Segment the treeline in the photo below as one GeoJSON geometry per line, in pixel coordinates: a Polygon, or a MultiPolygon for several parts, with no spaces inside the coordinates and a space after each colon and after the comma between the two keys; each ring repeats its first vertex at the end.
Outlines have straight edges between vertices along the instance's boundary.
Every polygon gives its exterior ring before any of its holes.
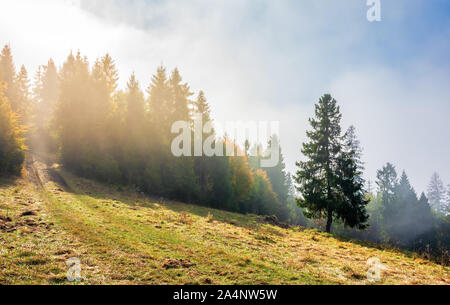
{"type": "Polygon", "coordinates": [[[23,161],[25,156],[24,152],[26,148],[24,142],[25,127],[23,125],[23,120],[27,115],[27,111],[30,107],[27,93],[28,87],[26,70],[22,67],[19,73],[16,73],[12,60],[10,49],[7,45],[2,51],[0,55],[0,176],[11,175],[18,175],[21,171],[23,161]]]}
{"type": "Polygon", "coordinates": [[[399,177],[394,165],[387,163],[383,168],[377,171],[377,190],[373,192],[371,184],[367,187],[368,191],[367,196],[371,199],[367,209],[370,216],[368,229],[364,231],[352,230],[341,226],[336,229],[342,234],[360,239],[383,243],[389,243],[399,247],[432,254],[439,257],[447,263],[449,262],[450,242],[450,219],[448,215],[448,208],[450,204],[450,196],[446,197],[442,183],[437,174],[433,174],[428,190],[428,196],[422,192],[419,197],[410,183],[405,170],[399,177]]]}
{"type": "MultiPolygon", "coordinates": [[[[125,89],[118,90],[118,71],[112,58],[107,54],[90,65],[87,58],[78,53],[69,55],[62,66],[58,69],[52,60],[40,67],[31,87],[24,67],[16,74],[9,46],[5,46],[2,52],[10,55],[2,57],[2,66],[13,67],[8,69],[2,69],[2,81],[18,92],[27,92],[22,94],[12,93],[7,97],[13,109],[28,126],[27,141],[34,150],[47,150],[52,153],[57,153],[65,167],[83,176],[118,185],[127,185],[147,194],[236,212],[278,216],[279,220],[299,223],[304,220],[300,209],[296,206],[290,178],[287,174],[282,156],[278,166],[267,170],[261,169],[259,163],[262,153],[257,157],[249,157],[247,153],[240,157],[218,156],[210,157],[174,157],[170,150],[173,137],[171,126],[176,121],[193,122],[194,115],[201,115],[204,123],[211,120],[209,105],[203,92],[193,93],[188,84],[183,81],[177,68],[169,73],[163,66],[159,67],[144,90],[134,74],[130,76],[125,89]]],[[[235,146],[236,151],[241,149],[233,140],[216,136],[218,143],[225,142],[235,146]]],[[[203,135],[203,139],[214,134],[214,130],[203,135]]]]}

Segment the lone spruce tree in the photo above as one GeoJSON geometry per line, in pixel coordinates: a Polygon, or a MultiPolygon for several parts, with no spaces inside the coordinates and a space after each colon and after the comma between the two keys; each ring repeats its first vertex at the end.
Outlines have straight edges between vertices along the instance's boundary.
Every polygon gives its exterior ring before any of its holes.
{"type": "Polygon", "coordinates": [[[353,143],[346,143],[345,136],[341,135],[340,121],[342,116],[335,100],[327,93],[320,98],[319,102],[315,107],[315,117],[309,120],[312,130],[307,131],[308,142],[304,143],[302,151],[306,159],[295,164],[299,169],[296,174],[297,189],[301,195],[297,200],[298,205],[305,209],[305,215],[310,218],[326,219],[326,231],[330,233],[333,220],[340,220],[347,226],[364,229],[368,218],[365,208],[368,202],[364,195],[363,186],[364,181],[361,180],[360,164],[358,158],[358,153],[351,148],[353,143]]]}

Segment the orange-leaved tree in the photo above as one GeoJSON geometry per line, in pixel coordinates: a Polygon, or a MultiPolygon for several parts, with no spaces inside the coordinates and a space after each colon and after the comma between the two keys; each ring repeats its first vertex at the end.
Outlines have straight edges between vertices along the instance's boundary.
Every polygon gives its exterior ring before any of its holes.
{"type": "Polygon", "coordinates": [[[25,128],[19,124],[17,113],[13,112],[10,104],[4,93],[7,85],[0,83],[0,175],[16,175],[20,173],[23,161],[24,161],[24,152],[26,148],[24,144],[24,138],[22,137],[25,131],[25,128]]]}

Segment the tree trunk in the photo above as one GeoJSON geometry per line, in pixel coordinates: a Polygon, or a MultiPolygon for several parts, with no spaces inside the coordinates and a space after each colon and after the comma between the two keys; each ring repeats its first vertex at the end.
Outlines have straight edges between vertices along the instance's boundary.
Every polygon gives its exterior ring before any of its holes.
{"type": "Polygon", "coordinates": [[[327,233],[331,233],[332,219],[332,212],[329,208],[327,215],[328,213],[327,218],[326,231],[327,233]]]}

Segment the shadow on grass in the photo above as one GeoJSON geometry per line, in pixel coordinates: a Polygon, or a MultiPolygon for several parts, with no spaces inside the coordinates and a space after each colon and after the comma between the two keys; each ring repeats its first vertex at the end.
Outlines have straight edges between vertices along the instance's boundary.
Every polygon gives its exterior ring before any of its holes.
{"type": "Polygon", "coordinates": [[[49,167],[48,172],[53,182],[57,184],[62,190],[78,195],[86,195],[99,200],[118,201],[132,207],[148,208],[154,210],[160,209],[162,207],[180,214],[184,213],[188,213],[202,217],[207,217],[212,214],[212,219],[216,221],[254,230],[258,230],[264,223],[261,216],[253,215],[245,215],[212,208],[194,204],[184,203],[153,196],[149,196],[138,192],[129,187],[118,186],[95,181],[91,179],[77,176],[61,168],[55,169],[49,167]]]}
{"type": "Polygon", "coordinates": [[[18,180],[22,178],[19,176],[0,176],[0,187],[8,187],[16,185],[18,180]]]}
{"type": "Polygon", "coordinates": [[[334,235],[333,233],[332,237],[342,242],[347,242],[367,248],[375,249],[389,252],[401,254],[409,258],[422,258],[428,261],[436,263],[436,259],[434,258],[427,259],[422,257],[421,253],[413,251],[394,245],[387,243],[383,243],[371,241],[367,240],[348,237],[338,234],[334,235]]]}

